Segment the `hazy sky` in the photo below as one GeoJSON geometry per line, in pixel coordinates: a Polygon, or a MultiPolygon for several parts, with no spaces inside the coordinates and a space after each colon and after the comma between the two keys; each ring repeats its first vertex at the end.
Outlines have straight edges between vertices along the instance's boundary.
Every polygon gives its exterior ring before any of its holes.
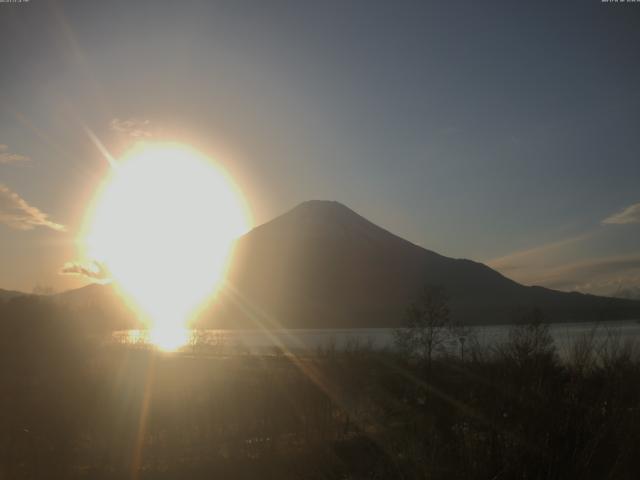
{"type": "Polygon", "coordinates": [[[232,175],[248,199],[256,223],[264,222],[307,199],[338,199],[372,221],[416,243],[446,255],[484,261],[520,282],[606,293],[640,284],[640,3],[602,3],[598,0],[558,1],[292,1],[87,1],[50,2],[34,0],[18,4],[0,3],[0,267],[0,288],[31,290],[36,283],[62,289],[83,285],[83,278],[57,274],[62,264],[77,257],[75,241],[88,200],[109,167],[86,133],[90,128],[116,157],[141,136],[187,142],[216,158],[232,175]]]}

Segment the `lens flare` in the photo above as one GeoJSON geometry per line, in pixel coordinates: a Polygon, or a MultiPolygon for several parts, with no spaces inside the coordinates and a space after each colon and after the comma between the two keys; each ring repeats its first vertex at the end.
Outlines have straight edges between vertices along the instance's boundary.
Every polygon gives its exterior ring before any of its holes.
{"type": "Polygon", "coordinates": [[[225,273],[233,241],[247,230],[249,223],[248,211],[240,193],[226,173],[205,156],[190,148],[177,144],[139,144],[122,158],[99,190],[87,217],[84,239],[85,256],[105,264],[121,291],[125,292],[128,303],[134,305],[150,329],[150,340],[162,348],[173,349],[185,343],[188,337],[186,329],[204,301],[216,292],[225,273]]]}

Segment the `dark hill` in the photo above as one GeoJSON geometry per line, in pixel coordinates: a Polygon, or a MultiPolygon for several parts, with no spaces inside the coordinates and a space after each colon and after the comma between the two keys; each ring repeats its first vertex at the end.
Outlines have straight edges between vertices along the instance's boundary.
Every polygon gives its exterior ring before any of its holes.
{"type": "Polygon", "coordinates": [[[94,330],[114,330],[142,328],[143,324],[137,320],[135,313],[125,304],[111,284],[90,284],[80,288],[63,292],[50,297],[53,302],[68,309],[74,317],[88,321],[94,330]]]}
{"type": "Polygon", "coordinates": [[[0,289],[0,301],[6,301],[16,297],[28,295],[28,294],[21,292],[17,291],[7,290],[0,289]]]}

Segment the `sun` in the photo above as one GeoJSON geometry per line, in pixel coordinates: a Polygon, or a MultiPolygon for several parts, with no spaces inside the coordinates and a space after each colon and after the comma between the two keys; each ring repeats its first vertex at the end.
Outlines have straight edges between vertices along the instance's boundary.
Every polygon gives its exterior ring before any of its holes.
{"type": "Polygon", "coordinates": [[[85,256],[103,263],[108,269],[119,288],[135,306],[149,327],[151,341],[164,348],[174,348],[186,342],[189,323],[205,300],[215,293],[225,273],[233,241],[247,230],[249,223],[248,210],[238,189],[228,175],[208,158],[194,149],[175,143],[138,144],[119,161],[97,193],[89,212],[84,234],[85,256]]]}

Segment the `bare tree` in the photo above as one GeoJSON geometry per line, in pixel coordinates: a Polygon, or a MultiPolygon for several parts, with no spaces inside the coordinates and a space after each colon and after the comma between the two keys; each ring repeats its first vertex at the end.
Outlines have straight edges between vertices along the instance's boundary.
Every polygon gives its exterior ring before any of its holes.
{"type": "Polygon", "coordinates": [[[408,309],[406,315],[406,327],[395,331],[395,339],[396,347],[401,351],[409,355],[416,355],[420,358],[425,360],[430,367],[434,353],[448,340],[450,335],[448,328],[451,324],[450,313],[447,297],[443,287],[428,286],[424,289],[416,301],[408,309]]]}
{"type": "Polygon", "coordinates": [[[508,341],[501,347],[504,355],[517,365],[524,368],[525,364],[536,367],[546,363],[553,363],[557,358],[557,353],[554,341],[550,331],[549,325],[546,321],[542,310],[538,308],[535,308],[523,314],[520,322],[510,329],[508,341]]]}

